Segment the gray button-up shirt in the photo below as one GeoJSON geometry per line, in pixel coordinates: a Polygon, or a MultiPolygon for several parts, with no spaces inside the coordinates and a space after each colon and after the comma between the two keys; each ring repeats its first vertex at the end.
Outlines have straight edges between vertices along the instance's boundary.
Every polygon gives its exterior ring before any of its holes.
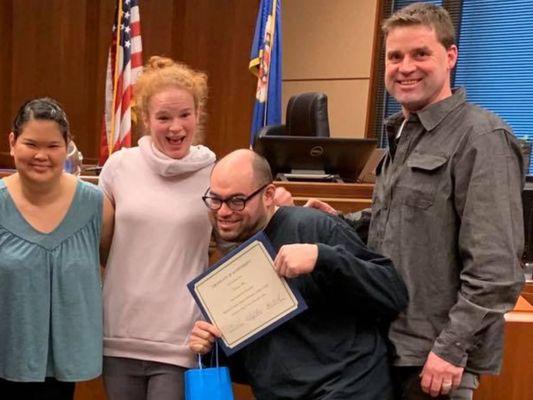
{"type": "Polygon", "coordinates": [[[519,146],[509,127],[494,114],[466,102],[464,89],[457,89],[452,96],[409,116],[398,139],[396,137],[404,118],[400,112],[385,122],[391,148],[378,168],[374,194],[368,243],[372,249],[391,258],[406,282],[410,299],[408,308],[390,327],[390,337],[396,349],[394,364],[398,366],[422,366],[431,350],[446,361],[479,373],[495,373],[500,369],[503,341],[503,314],[513,307],[523,285],[523,275],[519,261],[523,248],[523,219],[521,197],[523,182],[522,157],[519,146]]]}

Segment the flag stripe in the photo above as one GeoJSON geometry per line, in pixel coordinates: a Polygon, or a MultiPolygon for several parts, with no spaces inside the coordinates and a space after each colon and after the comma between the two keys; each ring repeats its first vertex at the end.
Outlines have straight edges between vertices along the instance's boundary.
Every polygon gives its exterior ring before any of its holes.
{"type": "Polygon", "coordinates": [[[139,36],[141,27],[140,26],[140,21],[135,21],[137,22],[133,22],[130,26],[131,30],[131,35],[132,37],[139,36]]]}
{"type": "Polygon", "coordinates": [[[135,37],[132,37],[131,42],[131,50],[132,54],[138,53],[142,52],[142,44],[140,35],[135,37]]]}

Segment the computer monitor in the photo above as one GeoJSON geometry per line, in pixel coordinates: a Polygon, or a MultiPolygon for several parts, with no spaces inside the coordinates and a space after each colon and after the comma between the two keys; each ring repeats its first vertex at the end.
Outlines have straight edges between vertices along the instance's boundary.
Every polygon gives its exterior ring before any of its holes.
{"type": "Polygon", "coordinates": [[[274,175],[277,179],[288,180],[315,181],[331,181],[356,182],[358,176],[377,144],[376,139],[346,138],[303,136],[271,136],[266,135],[256,138],[253,149],[267,159],[274,175]]]}

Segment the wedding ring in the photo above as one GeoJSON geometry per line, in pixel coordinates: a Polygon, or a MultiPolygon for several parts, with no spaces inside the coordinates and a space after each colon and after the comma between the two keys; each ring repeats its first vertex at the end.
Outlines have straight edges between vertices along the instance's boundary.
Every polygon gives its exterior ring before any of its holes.
{"type": "Polygon", "coordinates": [[[450,382],[443,382],[441,388],[442,392],[446,393],[450,391],[452,387],[452,383],[450,382]]]}

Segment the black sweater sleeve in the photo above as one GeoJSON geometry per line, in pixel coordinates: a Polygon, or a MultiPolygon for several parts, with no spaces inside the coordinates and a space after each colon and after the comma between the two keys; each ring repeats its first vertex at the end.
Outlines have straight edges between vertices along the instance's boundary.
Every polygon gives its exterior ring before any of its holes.
{"type": "Polygon", "coordinates": [[[323,287],[324,291],[340,301],[344,307],[351,307],[358,313],[374,315],[381,320],[392,319],[407,306],[408,296],[406,287],[402,279],[395,269],[390,259],[370,251],[362,242],[354,231],[341,222],[333,225],[330,230],[328,239],[318,244],[318,257],[315,269],[312,274],[316,283],[323,287]]]}
{"type": "Polygon", "coordinates": [[[318,258],[313,272],[308,276],[297,277],[296,281],[307,281],[308,285],[302,283],[305,291],[316,285],[323,301],[328,303],[335,302],[334,306],[355,312],[361,317],[368,317],[386,321],[393,318],[406,307],[408,294],[404,282],[389,259],[373,252],[367,248],[353,228],[340,218],[307,207],[281,207],[274,215],[265,230],[277,251],[282,245],[296,243],[318,244],[318,258]]]}

